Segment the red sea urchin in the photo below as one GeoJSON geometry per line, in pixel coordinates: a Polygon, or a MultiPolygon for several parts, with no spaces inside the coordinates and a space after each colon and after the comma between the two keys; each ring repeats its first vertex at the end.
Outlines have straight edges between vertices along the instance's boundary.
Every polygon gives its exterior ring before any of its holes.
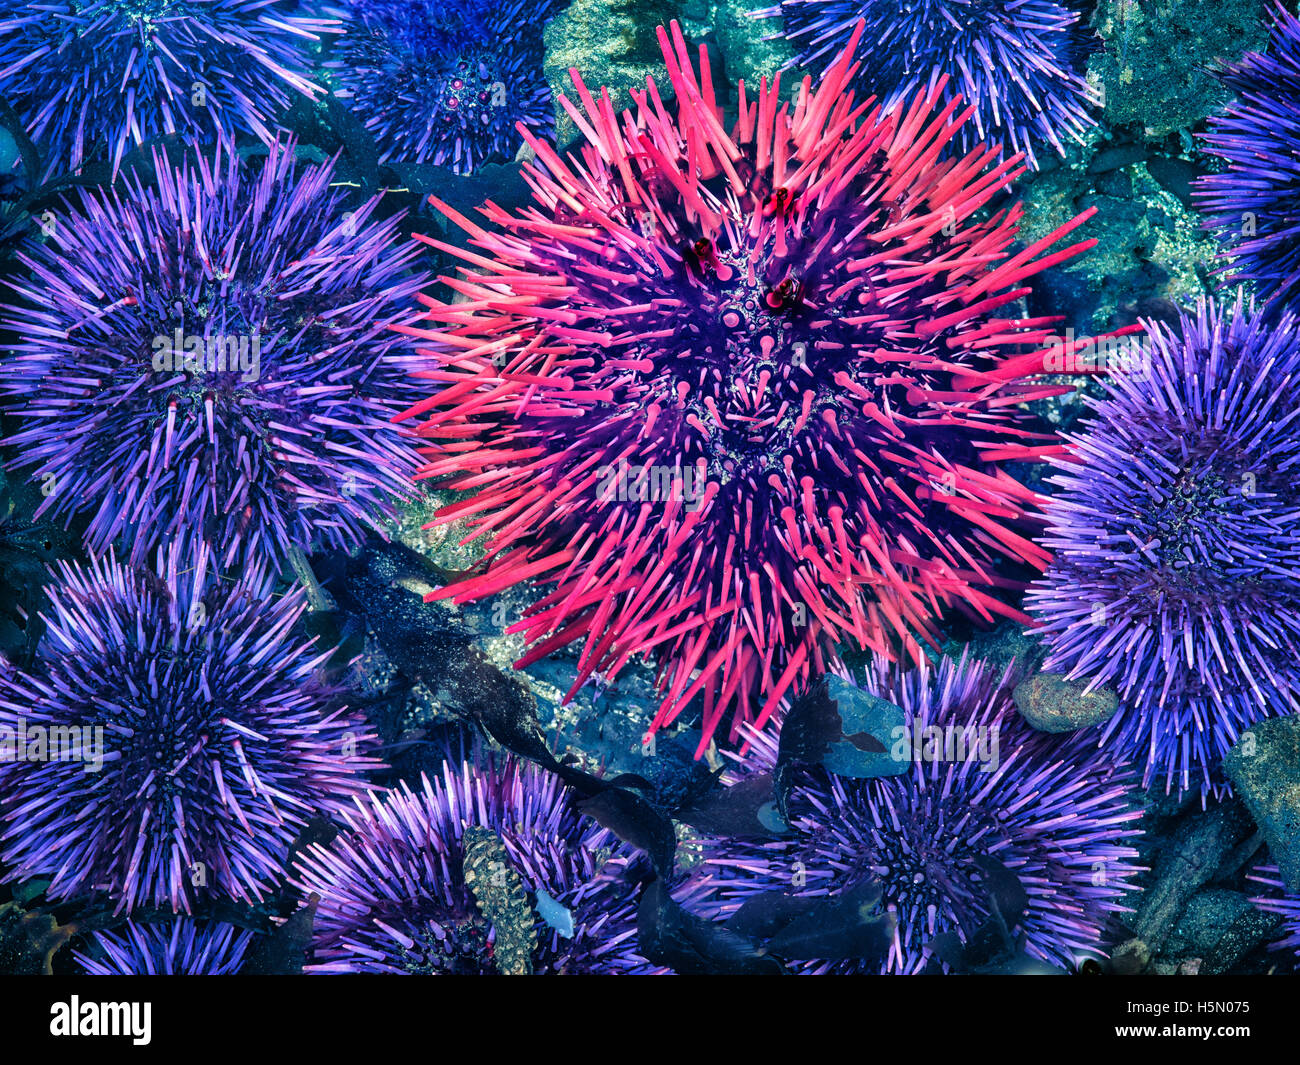
{"type": "Polygon", "coordinates": [[[1025,167],[992,148],[940,159],[972,111],[944,98],[942,81],[886,116],[872,99],[857,104],[850,88],[859,31],[816,89],[805,78],[791,108],[764,78],[755,99],[740,83],[738,123],[727,135],[704,54],[697,77],[679,28],[658,31],[677,103],[666,105],[652,80],[620,120],[606,90],[597,102],[573,71],[580,106],[559,98],[589,143],[567,161],[525,131],[539,162],[526,168],[535,202],[514,216],[489,202],[490,232],[434,200],[484,254],[426,240],[469,265],[446,282],[465,302],[428,301],[426,337],[439,391],[410,410],[429,446],[423,474],[471,494],[439,511],[435,522],[470,519],[471,537],[494,536],[480,570],[433,594],[463,603],[535,577],[555,584],[511,630],[535,642],[520,667],[574,641],[585,640],[572,693],[595,671],[612,675],[639,651],[658,658],[663,699],[653,727],[669,723],[702,691],[704,746],[728,713],[732,737],[742,722],[765,723],[795,681],[833,662],[839,639],[919,661],[947,606],[983,619],[1024,616],[996,595],[1049,560],[1024,534],[1037,497],[1000,467],[1057,453],[1054,438],[1033,431],[1016,405],[1061,391],[1023,380],[1042,366],[1051,320],[993,317],[1028,291],[1017,284],[1096,243],[1045,250],[1090,217],[1087,212],[1031,246],[1013,251],[1022,210],[989,205],[1025,167]]]}
{"type": "Polygon", "coordinates": [[[119,542],[133,565],[147,561],[158,547],[183,539],[205,539],[218,567],[241,568],[264,561],[281,570],[296,549],[351,548],[392,511],[392,497],[405,493],[419,456],[390,417],[419,395],[409,342],[389,331],[390,322],[408,320],[410,299],[429,279],[413,265],[418,247],[395,245],[400,216],[381,217],[379,196],[349,210],[332,162],[303,166],[295,142],[287,138],[272,145],[261,162],[223,143],[212,153],[173,161],[160,149],[154,153],[154,183],[134,169],[115,191],[85,191],[60,212],[49,239],[18,256],[26,275],[12,279],[0,321],[17,338],[0,368],[0,394],[12,399],[14,467],[29,468],[45,496],[40,513],[87,518],[86,547],[97,556],[119,542]]]}
{"type": "Polygon", "coordinates": [[[606,830],[580,814],[573,793],[554,775],[533,764],[478,757],[446,760],[434,776],[369,798],[342,814],[346,829],[329,844],[311,843],[296,858],[296,883],[305,895],[318,897],[309,973],[415,975],[650,974],[663,971],[636,953],[636,891],[626,873],[634,854],[606,830]]]}

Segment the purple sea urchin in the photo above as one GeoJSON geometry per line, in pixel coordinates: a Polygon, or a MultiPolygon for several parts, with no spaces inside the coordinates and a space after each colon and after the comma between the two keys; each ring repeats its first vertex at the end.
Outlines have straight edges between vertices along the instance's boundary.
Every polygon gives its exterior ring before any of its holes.
{"type": "Polygon", "coordinates": [[[1080,71],[1085,50],[1078,12],[1050,0],[845,0],[783,0],[757,15],[784,19],[784,36],[797,49],[796,65],[817,68],[826,66],[850,38],[858,21],[865,19],[868,47],[860,58],[859,83],[894,107],[923,90],[933,90],[942,75],[950,79],[941,96],[945,102],[957,96],[976,107],[972,123],[961,134],[961,143],[967,149],[984,140],[1001,140],[1025,154],[1036,167],[1034,147],[1045,143],[1063,155],[1065,139],[1080,140],[1084,130],[1095,124],[1087,109],[1099,103],[1080,71]]]}
{"type": "MultiPolygon", "coordinates": [[[[787,804],[791,836],[774,840],[718,839],[706,841],[699,881],[712,892],[703,912],[725,917],[762,892],[783,891],[804,897],[837,896],[875,878],[897,923],[895,942],[881,971],[912,974],[928,967],[936,935],[953,932],[965,943],[992,918],[994,882],[987,860],[993,859],[1017,878],[1027,897],[1020,929],[1029,956],[1069,967],[1081,957],[1101,953],[1100,938],[1111,914],[1121,912],[1136,851],[1129,846],[1141,811],[1131,802],[1135,777],[1081,738],[1060,739],[1030,730],[1011,706],[1007,683],[977,663],[945,659],[937,666],[894,676],[880,663],[866,689],[899,705],[907,723],[899,756],[910,763],[903,775],[851,781],[820,770],[799,770],[787,804]]],[[[771,772],[778,758],[775,738],[751,733],[753,744],[743,767],[747,773],[771,772]]],[[[862,966],[852,961],[804,963],[803,972],[855,972],[862,966]]]]}
{"type": "Polygon", "coordinates": [[[31,275],[11,282],[21,301],[3,308],[3,324],[20,336],[13,355],[0,368],[0,390],[12,398],[19,429],[7,442],[16,448],[16,466],[31,467],[46,496],[39,512],[89,515],[87,546],[98,555],[119,539],[137,564],[161,544],[202,536],[224,568],[264,559],[280,569],[292,548],[349,547],[388,510],[390,494],[406,492],[417,457],[390,417],[412,397],[411,343],[389,329],[427,279],[410,269],[416,246],[394,247],[396,220],[375,218],[377,199],[345,214],[342,191],[331,189],[332,165],[299,167],[291,144],[276,144],[258,170],[223,148],[212,159],[173,166],[158,156],[156,188],[134,174],[126,192],[85,192],[79,205],[54,219],[50,241],[19,257],[31,275]]]}
{"type": "Polygon", "coordinates": [[[441,775],[412,791],[405,785],[344,812],[345,830],[329,845],[313,844],[297,859],[295,885],[320,896],[314,922],[314,962],[305,968],[312,973],[483,974],[649,973],[656,970],[635,952],[636,898],[621,876],[632,854],[611,835],[577,814],[572,795],[554,774],[510,759],[502,763],[444,762],[441,775]]]}
{"type": "Polygon", "coordinates": [[[130,920],[121,931],[96,933],[93,938],[99,950],[95,952],[74,951],[74,957],[88,975],[230,975],[238,972],[253,937],[252,932],[219,922],[201,923],[187,917],[177,917],[165,923],[138,923],[130,920]]]}
{"type": "Polygon", "coordinates": [[[1211,771],[1250,723],[1300,707],[1300,432],[1300,327],[1291,315],[1271,327],[1239,301],[1231,310],[1202,302],[1195,315],[1184,314],[1177,328],[1151,323],[1149,351],[1139,372],[1118,374],[1105,381],[1106,397],[1093,402],[1092,422],[1070,443],[1078,464],[1067,463],[1052,481],[1061,489],[1049,505],[1050,534],[1044,542],[1056,551],[1055,561],[1026,599],[1051,653],[1045,667],[1118,688],[1121,707],[1100,734],[1100,741],[1147,761],[1146,782],[1162,776],[1167,787],[1214,786],[1211,771]]]}
{"type": "Polygon", "coordinates": [[[151,570],[130,570],[109,557],[84,568],[64,563],[46,591],[50,601],[37,672],[0,675],[0,858],[20,879],[49,876],[47,895],[55,900],[104,889],[119,912],[150,905],[188,912],[200,896],[258,902],[281,873],[289,846],[314,811],[330,811],[367,788],[359,773],[379,765],[364,752],[372,739],[362,720],[338,706],[335,691],[316,679],[319,666],[330,656],[292,635],[305,603],[298,592],[273,600],[269,583],[255,566],[231,582],[210,579],[205,548],[192,557],[173,552],[151,570]]]}
{"type": "Polygon", "coordinates": [[[1224,114],[1211,118],[1212,132],[1205,135],[1206,151],[1226,161],[1227,171],[1201,178],[1196,193],[1207,216],[1207,227],[1216,230],[1231,261],[1225,269],[1230,281],[1250,281],[1258,298],[1276,305],[1277,309],[1300,312],[1300,103],[1300,21],[1279,4],[1275,8],[1272,35],[1265,53],[1250,53],[1224,74],[1224,81],[1238,96],[1224,114]]]}
{"type": "Polygon", "coordinates": [[[558,8],[557,0],[348,0],[345,36],[335,46],[336,59],[328,64],[359,117],[379,142],[382,160],[439,164],[465,175],[493,157],[511,160],[523,142],[515,126],[520,122],[540,137],[552,137],[555,126],[550,89],[543,72],[542,29],[558,8]]]}
{"type": "Polygon", "coordinates": [[[323,90],[309,81],[308,43],[337,28],[335,21],[308,17],[281,0],[0,0],[0,95],[19,112],[33,138],[46,149],[50,169],[75,169],[100,156],[111,158],[114,174],[127,150],[161,134],[183,132],[204,141],[250,133],[267,143],[274,139],[274,119],[296,93],[315,95],[323,90]]]}

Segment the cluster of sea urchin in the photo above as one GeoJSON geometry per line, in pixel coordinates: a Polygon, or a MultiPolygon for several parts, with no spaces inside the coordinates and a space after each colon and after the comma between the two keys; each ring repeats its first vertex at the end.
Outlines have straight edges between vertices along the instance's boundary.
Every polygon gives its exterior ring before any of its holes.
{"type": "Polygon", "coordinates": [[[74,951],[74,957],[88,975],[230,975],[239,972],[254,933],[220,922],[198,922],[188,917],[175,917],[166,922],[142,923],[128,921],[122,932],[100,931],[93,936],[95,951],[74,951]]]}
{"type": "Polygon", "coordinates": [[[392,417],[412,396],[411,344],[388,327],[410,313],[406,304],[427,279],[411,268],[417,245],[396,246],[397,220],[376,218],[377,199],[345,213],[341,190],[331,189],[332,165],[298,166],[293,143],[276,143],[260,166],[220,147],[213,158],[173,165],[158,154],[154,186],[133,173],[122,192],[84,192],[79,205],[56,218],[49,242],[19,256],[31,275],[11,283],[20,300],[3,308],[3,324],[18,335],[13,355],[0,368],[0,390],[14,399],[16,465],[32,468],[46,496],[40,512],[89,515],[87,546],[97,555],[119,540],[136,564],[162,544],[204,538],[223,568],[265,560],[279,570],[293,548],[352,547],[408,487],[418,456],[392,417]]]}
{"type": "Polygon", "coordinates": [[[473,538],[492,535],[483,570],[436,593],[464,602],[535,577],[555,585],[513,628],[535,643],[519,666],[585,637],[573,694],[596,670],[612,674],[639,651],[658,656],[665,695],[653,727],[672,721],[698,692],[704,695],[702,750],[730,710],[733,737],[742,721],[765,723],[795,681],[832,661],[840,639],[921,661],[920,640],[935,640],[938,612],[952,606],[980,619],[1024,616],[998,596],[1049,559],[1026,535],[1037,498],[1001,465],[1055,454],[1057,444],[1025,421],[1024,401],[1061,392],[1025,379],[1043,367],[1049,320],[996,316],[1025,293],[1022,281],[1094,244],[1093,240],[1046,252],[1089,215],[1013,252],[1021,208],[993,209],[993,200],[1023,168],[994,149],[944,158],[965,118],[942,80],[890,115],[852,96],[852,58],[862,27],[815,91],[806,80],[791,111],[776,82],[740,92],[738,125],[726,134],[706,59],[697,77],[678,26],[659,34],[676,100],[670,109],[655,87],[634,95],[638,113],[619,122],[607,93],[597,103],[575,73],[586,143],[578,164],[525,133],[540,162],[527,168],[536,202],[516,216],[488,205],[489,231],[434,200],[483,253],[427,242],[468,262],[465,278],[447,280],[465,302],[428,302],[428,353],[441,363],[439,391],[410,410],[430,448],[424,475],[475,493],[442,509],[437,521],[469,520],[473,538]]]}
{"type": "Polygon", "coordinates": [[[893,108],[923,90],[933,90],[942,75],[950,79],[941,98],[945,103],[957,95],[975,107],[971,124],[958,135],[966,149],[983,139],[1004,141],[1035,163],[1034,148],[1045,143],[1064,155],[1064,138],[1081,141],[1083,132],[1094,123],[1088,109],[1099,101],[1080,72],[1086,51],[1078,12],[1051,0],[845,0],[780,0],[779,4],[756,14],[784,20],[784,37],[798,50],[792,65],[814,67],[826,65],[851,37],[859,20],[866,21],[866,39],[873,43],[861,60],[857,81],[893,108]]]}
{"type": "Polygon", "coordinates": [[[1289,314],[1272,327],[1239,301],[1228,310],[1206,301],[1174,327],[1151,322],[1145,356],[1133,372],[1114,374],[1104,382],[1106,398],[1093,401],[1092,423],[1071,441],[1071,458],[1053,480],[1060,488],[1048,507],[1053,564],[1026,600],[1051,651],[1045,666],[1118,688],[1121,710],[1103,728],[1100,741],[1147,759],[1147,782],[1158,775],[1171,785],[1218,787],[1211,771],[1251,722],[1300,707],[1300,489],[1294,475],[1300,464],[1300,326],[1289,314]]]}
{"type": "Polygon", "coordinates": [[[202,546],[194,556],[162,552],[152,570],[126,568],[110,557],[83,568],[64,563],[46,593],[51,601],[36,674],[9,670],[0,676],[0,728],[24,753],[0,760],[0,859],[21,879],[48,877],[47,896],[59,900],[104,889],[121,912],[149,905],[189,913],[198,898],[225,898],[257,903],[280,875],[290,845],[314,812],[331,810],[368,788],[360,774],[379,764],[365,752],[373,739],[362,720],[339,707],[335,691],[317,677],[326,658],[290,632],[304,607],[301,593],[272,600],[263,571],[251,566],[238,580],[215,580],[202,546]]]}
{"type": "Polygon", "coordinates": [[[432,782],[426,776],[415,793],[404,785],[342,814],[346,828],[330,845],[312,844],[297,860],[295,886],[319,896],[313,927],[313,973],[462,974],[642,974],[657,971],[635,952],[636,902],[633,884],[623,875],[633,854],[611,835],[577,813],[572,793],[552,774],[530,763],[447,761],[432,782]]]}
{"type": "Polygon", "coordinates": [[[325,65],[332,70],[355,111],[378,141],[382,160],[438,164],[465,175],[492,158],[512,159],[523,142],[516,128],[520,123],[541,137],[551,137],[555,126],[550,90],[543,71],[542,29],[558,8],[557,0],[378,0],[346,0],[345,34],[335,46],[336,58],[325,65]]]}
{"type": "MultiPolygon", "coordinates": [[[[995,862],[1018,880],[1025,897],[1019,929],[1006,929],[1031,957],[1071,968],[1083,957],[1099,955],[1101,937],[1112,914],[1122,912],[1137,852],[1130,846],[1141,811],[1135,801],[1136,777],[1082,738],[1061,739],[1031,730],[1012,707],[1007,682],[980,663],[945,659],[937,666],[899,675],[879,663],[868,675],[867,691],[896,703],[905,713],[908,766],[901,775],[853,781],[818,769],[799,770],[787,802],[790,836],[774,839],[717,839],[706,841],[696,887],[710,892],[700,912],[724,918],[761,893],[784,891],[801,898],[842,895],[868,880],[879,883],[884,903],[897,919],[894,945],[877,971],[915,974],[940,961],[934,954],[935,937],[949,933],[968,943],[1003,910],[995,862]]],[[[751,733],[752,746],[742,766],[745,775],[773,772],[779,751],[774,737],[751,733]]],[[[803,962],[804,973],[862,972],[862,963],[851,960],[803,962]]]]}
{"type": "Polygon", "coordinates": [[[1207,215],[1207,227],[1216,230],[1232,260],[1225,270],[1230,280],[1251,282],[1258,298],[1281,310],[1300,312],[1300,104],[1300,21],[1278,3],[1269,45],[1265,53],[1250,53],[1224,74],[1224,81],[1237,97],[1224,114],[1211,118],[1212,131],[1204,136],[1208,151],[1227,162],[1226,172],[1201,177],[1195,193],[1207,215]]]}
{"type": "Polygon", "coordinates": [[[317,95],[323,90],[309,81],[308,43],[337,28],[337,23],[308,16],[282,0],[0,0],[0,95],[19,113],[32,137],[48,151],[48,170],[75,169],[98,158],[111,159],[114,175],[127,150],[161,134],[182,133],[198,141],[228,139],[247,132],[268,143],[274,139],[274,120],[294,94],[317,95]]]}

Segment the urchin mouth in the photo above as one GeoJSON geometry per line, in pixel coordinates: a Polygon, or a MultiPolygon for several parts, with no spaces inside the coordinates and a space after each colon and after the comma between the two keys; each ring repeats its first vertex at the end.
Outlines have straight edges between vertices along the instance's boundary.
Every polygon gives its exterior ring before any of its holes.
{"type": "Polygon", "coordinates": [[[435,79],[436,89],[430,96],[429,103],[442,114],[444,122],[451,123],[458,117],[463,121],[471,122],[476,118],[485,124],[491,121],[490,109],[505,107],[509,87],[495,58],[486,52],[459,58],[448,71],[435,79]]]}

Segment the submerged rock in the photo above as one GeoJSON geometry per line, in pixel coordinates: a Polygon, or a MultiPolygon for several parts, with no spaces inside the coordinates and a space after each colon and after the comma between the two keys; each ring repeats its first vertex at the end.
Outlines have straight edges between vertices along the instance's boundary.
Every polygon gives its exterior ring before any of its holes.
{"type": "Polygon", "coordinates": [[[1271,719],[1259,723],[1243,734],[1222,762],[1224,770],[1262,832],[1289,892],[1300,891],[1300,718],[1292,716],[1271,719]]]}
{"type": "Polygon", "coordinates": [[[1220,66],[1236,61],[1246,51],[1262,46],[1265,40],[1261,17],[1267,6],[1259,0],[1101,0],[1094,16],[1094,25],[1106,46],[1093,53],[1089,65],[1090,76],[1104,91],[1104,120],[1116,125],[1133,124],[1142,127],[1148,137],[1159,138],[1183,128],[1193,128],[1231,95],[1215,75],[1220,66]]]}
{"type": "Polygon", "coordinates": [[[1226,972],[1245,956],[1272,937],[1278,924],[1277,918],[1256,908],[1243,893],[1219,888],[1209,888],[1198,893],[1190,899],[1164,948],[1166,957],[1200,960],[1197,972],[1201,975],[1212,975],[1226,972]]]}
{"type": "Polygon", "coordinates": [[[831,744],[823,760],[825,768],[836,775],[854,778],[871,778],[897,775],[907,770],[909,762],[895,760],[892,753],[895,737],[906,724],[906,717],[902,709],[884,699],[861,691],[836,675],[828,678],[828,693],[836,703],[841,721],[843,738],[831,744]]]}

